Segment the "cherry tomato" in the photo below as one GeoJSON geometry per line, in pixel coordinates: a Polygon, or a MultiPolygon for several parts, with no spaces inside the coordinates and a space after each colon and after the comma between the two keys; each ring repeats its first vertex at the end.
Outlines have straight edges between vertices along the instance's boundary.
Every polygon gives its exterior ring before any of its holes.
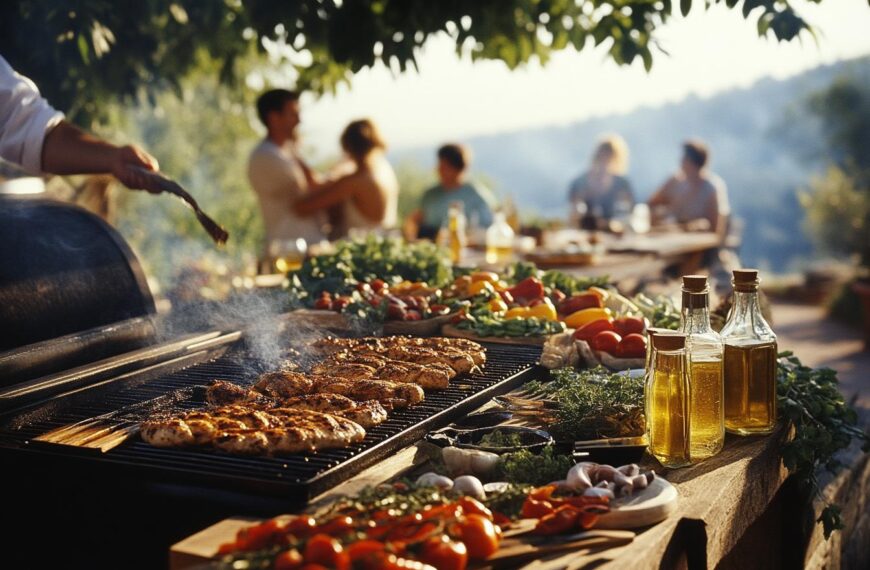
{"type": "Polygon", "coordinates": [[[295,518],[288,523],[285,528],[286,532],[297,537],[303,538],[309,536],[315,532],[317,528],[317,521],[311,516],[304,515],[295,518]]]}
{"type": "Polygon", "coordinates": [[[370,283],[371,287],[375,292],[379,292],[385,289],[387,285],[384,280],[377,278],[379,279],[375,279],[370,283]]]}
{"type": "Polygon", "coordinates": [[[522,505],[521,514],[522,518],[531,518],[538,519],[553,512],[555,507],[548,501],[536,500],[528,496],[522,505]]]}
{"type": "MultiPolygon", "coordinates": [[[[459,503],[452,503],[454,504],[449,504],[427,507],[420,513],[423,520],[429,520],[436,518],[447,519],[458,518],[463,515],[464,510],[459,503]]],[[[485,509],[487,508],[480,505],[485,509]]]]}
{"type": "Polygon", "coordinates": [[[350,559],[338,541],[326,534],[317,534],[309,539],[305,547],[304,556],[305,562],[319,564],[334,568],[336,570],[349,570],[350,566],[350,559]]]}
{"type": "Polygon", "coordinates": [[[304,561],[302,556],[297,549],[289,549],[291,550],[284,551],[278,554],[275,559],[273,565],[273,570],[294,570],[301,567],[304,561]]]}
{"type": "Polygon", "coordinates": [[[396,542],[405,545],[418,543],[428,538],[437,530],[439,525],[431,522],[412,522],[396,526],[391,529],[384,538],[384,542],[396,542]]]}
{"type": "Polygon", "coordinates": [[[459,536],[467,549],[469,557],[476,559],[485,559],[491,555],[497,550],[499,542],[499,537],[494,524],[487,518],[481,515],[471,514],[463,518],[458,525],[459,536]]]}
{"type": "Polygon", "coordinates": [[[341,311],[350,303],[350,299],[347,297],[340,297],[333,300],[331,307],[333,311],[341,311]]]}
{"type": "Polygon", "coordinates": [[[642,318],[634,317],[622,317],[614,320],[613,324],[615,332],[624,337],[634,333],[641,334],[645,329],[645,322],[642,318]]]}
{"type": "Polygon", "coordinates": [[[440,570],[465,570],[468,560],[468,553],[465,543],[454,541],[448,537],[443,535],[439,537],[434,537],[426,541],[423,545],[418,558],[423,562],[431,565],[440,570]]]}
{"type": "Polygon", "coordinates": [[[493,514],[491,510],[477,500],[472,497],[466,496],[462,496],[457,502],[462,509],[463,513],[467,515],[472,514],[476,514],[481,515],[492,521],[493,519],[493,514]]]}
{"type": "Polygon", "coordinates": [[[419,561],[401,558],[391,554],[383,557],[379,562],[378,566],[371,570],[436,570],[436,568],[432,566],[419,561]]]}
{"type": "Polygon", "coordinates": [[[345,533],[354,528],[354,522],[352,518],[348,516],[339,516],[330,520],[323,524],[318,528],[318,532],[325,534],[333,535],[345,533]]]}
{"type": "Polygon", "coordinates": [[[324,310],[331,310],[332,302],[331,295],[327,292],[323,292],[319,298],[315,301],[314,306],[315,309],[324,310]]]}
{"type": "Polygon", "coordinates": [[[647,342],[647,338],[640,334],[632,333],[623,338],[616,349],[616,356],[623,358],[642,358],[646,356],[647,342]]]}
{"type": "Polygon", "coordinates": [[[385,545],[379,541],[371,540],[362,540],[350,544],[346,549],[348,555],[351,561],[355,563],[360,560],[372,558],[376,554],[383,553],[385,549],[385,545]]]}
{"type": "Polygon", "coordinates": [[[362,282],[357,284],[356,288],[358,292],[363,293],[363,294],[371,292],[373,288],[370,284],[362,282]]]}
{"type": "Polygon", "coordinates": [[[615,355],[617,347],[618,347],[622,339],[616,332],[610,331],[603,331],[596,334],[590,342],[590,347],[594,350],[606,352],[615,355]]]}
{"type": "Polygon", "coordinates": [[[280,534],[284,534],[285,526],[274,519],[270,519],[259,524],[240,530],[237,539],[237,543],[245,550],[257,550],[274,543],[280,534]]]}

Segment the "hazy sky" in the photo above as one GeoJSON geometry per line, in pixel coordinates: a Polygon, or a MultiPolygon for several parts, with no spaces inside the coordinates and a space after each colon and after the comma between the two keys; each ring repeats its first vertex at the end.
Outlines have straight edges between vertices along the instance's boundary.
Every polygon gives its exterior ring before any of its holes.
{"type": "Polygon", "coordinates": [[[757,37],[754,16],[745,21],[739,11],[716,5],[706,12],[699,1],[688,18],[675,17],[657,36],[670,55],[655,52],[653,70],[646,74],[639,60],[631,67],[619,66],[606,59],[606,50],[588,47],[579,53],[572,50],[555,54],[544,68],[536,63],[511,72],[501,61],[474,62],[456,57],[451,40],[438,36],[427,43],[419,59],[420,71],[394,76],[382,66],[356,74],[350,88],[341,87],[337,95],[303,99],[303,131],[307,146],[316,148],[318,156],[336,154],[338,133],[350,120],[366,116],[374,118],[393,147],[435,145],[446,140],[460,140],[471,135],[574,122],[595,115],[627,112],[639,106],[677,101],[692,93],[704,97],[730,88],[746,86],[765,76],[783,78],[819,65],[870,53],[870,8],[865,0],[825,0],[820,6],[796,1],[799,11],[820,31],[818,46],[808,34],[788,44],[757,37]]]}

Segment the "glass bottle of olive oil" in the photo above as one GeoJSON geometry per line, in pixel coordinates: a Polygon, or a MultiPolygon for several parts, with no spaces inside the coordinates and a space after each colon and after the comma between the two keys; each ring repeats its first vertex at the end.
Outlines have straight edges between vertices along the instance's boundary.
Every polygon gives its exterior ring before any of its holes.
{"type": "Polygon", "coordinates": [[[691,394],[688,376],[688,364],[685,346],[686,337],[682,334],[658,334],[652,336],[653,350],[650,365],[647,371],[645,389],[645,408],[650,452],[664,467],[675,468],[687,466],[691,463],[690,446],[690,404],[691,394]]]}
{"type": "Polygon", "coordinates": [[[706,277],[701,275],[688,275],[683,277],[681,323],[679,331],[685,334],[689,365],[689,380],[691,388],[690,424],[691,442],[691,458],[693,462],[709,458],[719,452],[724,444],[725,427],[724,420],[723,344],[720,336],[711,328],[709,316],[709,291],[706,277]]]}
{"type": "Polygon", "coordinates": [[[720,334],[724,342],[725,408],[725,423],[727,431],[742,435],[765,434],[774,431],[777,419],[776,368],[777,349],[776,336],[762,315],[758,299],[758,271],[753,269],[734,270],[734,302],[727,321],[720,334]]]}

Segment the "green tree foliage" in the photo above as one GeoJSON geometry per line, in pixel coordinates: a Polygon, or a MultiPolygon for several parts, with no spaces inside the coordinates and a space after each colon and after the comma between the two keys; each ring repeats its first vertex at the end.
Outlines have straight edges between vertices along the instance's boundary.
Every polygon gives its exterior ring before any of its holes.
{"type": "MultiPolygon", "coordinates": [[[[652,65],[656,30],[675,13],[674,0],[343,0],[299,0],[294,2],[269,0],[229,0],[210,2],[194,0],[143,0],[119,3],[108,0],[23,0],[0,3],[0,51],[16,69],[35,80],[54,104],[82,124],[102,116],[104,103],[116,96],[134,97],[142,87],[152,93],[168,85],[179,89],[181,79],[196,67],[198,52],[203,51],[220,64],[218,73],[223,82],[232,81],[239,76],[238,62],[253,51],[264,50],[263,39],[280,40],[306,56],[297,66],[299,87],[319,91],[330,90],[357,71],[382,61],[398,72],[417,65],[418,50],[432,34],[446,33],[456,42],[457,50],[477,59],[499,59],[512,69],[535,58],[545,63],[552,52],[571,47],[578,50],[590,45],[603,45],[616,63],[629,64],[639,58],[648,70],[652,65]]],[[[793,6],[822,0],[705,0],[703,5],[720,4],[740,9],[745,18],[757,17],[757,32],[788,41],[810,27],[793,6]]],[[[702,1],[680,0],[678,10],[684,15],[702,1]]]]}
{"type": "Polygon", "coordinates": [[[870,146],[870,77],[855,76],[837,81],[833,85],[811,97],[808,103],[809,109],[821,119],[827,142],[829,168],[824,176],[814,179],[810,185],[810,192],[802,193],[801,200],[807,212],[807,228],[823,246],[833,251],[857,255],[862,266],[870,269],[870,154],[867,150],[870,146]]]}

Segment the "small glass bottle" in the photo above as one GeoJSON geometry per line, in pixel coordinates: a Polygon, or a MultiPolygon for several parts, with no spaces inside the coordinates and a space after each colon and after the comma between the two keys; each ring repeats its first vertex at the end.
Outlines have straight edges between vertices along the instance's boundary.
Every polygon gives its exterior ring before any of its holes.
{"type": "Polygon", "coordinates": [[[724,444],[725,427],[724,422],[724,391],[723,344],[720,336],[711,328],[709,316],[709,292],[706,275],[688,275],[683,277],[681,323],[679,330],[688,337],[686,342],[689,364],[689,379],[691,387],[691,457],[693,461],[706,459],[721,451],[724,444]]]}
{"type": "Polygon", "coordinates": [[[776,369],[777,349],[776,336],[762,315],[758,297],[758,271],[754,269],[738,269],[733,272],[734,299],[727,321],[720,333],[724,343],[725,415],[725,426],[729,432],[746,435],[771,433],[775,429],[777,418],[776,369]]]}
{"type": "Polygon", "coordinates": [[[650,366],[647,372],[645,390],[645,410],[650,453],[664,466],[670,468],[684,467],[691,463],[690,444],[690,410],[691,389],[688,378],[688,363],[685,345],[686,336],[679,333],[673,334],[656,334],[652,336],[653,349],[650,366]]]}
{"type": "Polygon", "coordinates": [[[513,248],[515,236],[514,231],[507,222],[504,212],[499,211],[495,213],[493,223],[486,231],[486,262],[490,264],[506,264],[511,262],[513,255],[513,248]]]}
{"type": "Polygon", "coordinates": [[[466,221],[463,210],[463,206],[461,202],[454,202],[450,204],[448,211],[448,245],[451,257],[451,261],[455,264],[461,263],[463,250],[466,245],[466,221]]]}

